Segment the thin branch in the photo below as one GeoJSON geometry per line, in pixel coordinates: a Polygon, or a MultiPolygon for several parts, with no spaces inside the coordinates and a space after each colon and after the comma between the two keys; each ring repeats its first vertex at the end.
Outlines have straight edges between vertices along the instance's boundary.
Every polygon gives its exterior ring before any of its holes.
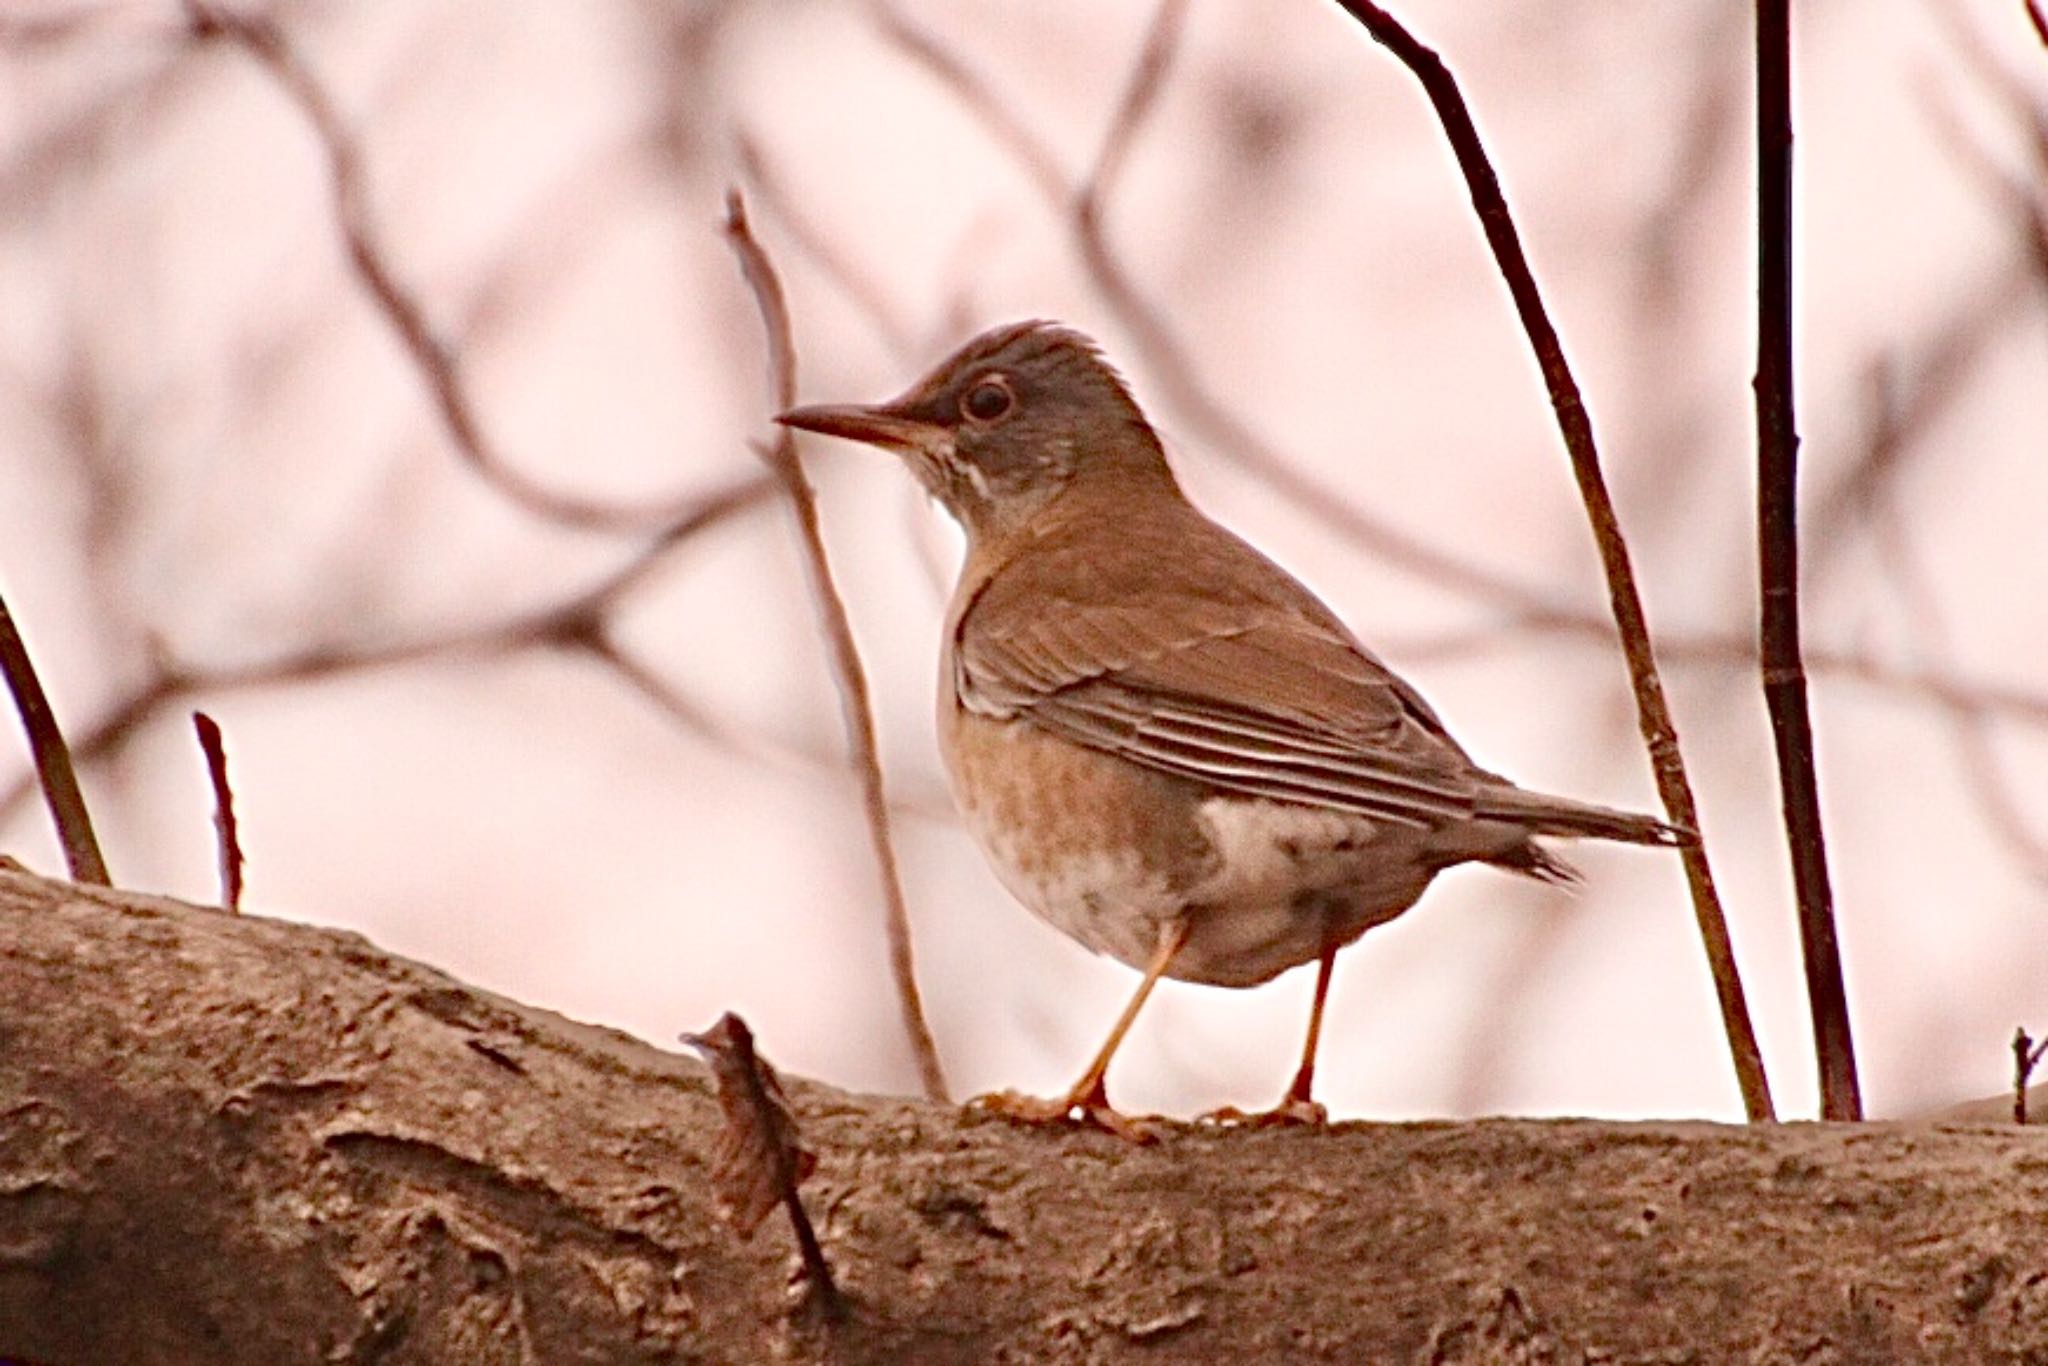
{"type": "MultiPolygon", "coordinates": [[[[789,497],[804,547],[807,571],[840,693],[849,746],[861,779],[867,823],[883,896],[889,956],[904,1024],[928,1098],[944,1101],[949,1094],[936,1045],[926,1020],[914,969],[908,909],[895,857],[867,681],[845,609],[833,580],[819,526],[815,498],[788,429],[781,429],[771,441],[758,449],[789,497]]],[[[795,358],[786,305],[773,265],[749,229],[740,192],[733,190],[728,195],[726,234],[761,312],[766,335],[774,397],[779,411],[795,404],[795,358]]]]}
{"type": "Polygon", "coordinates": [[[1863,1115],[1827,862],[1800,634],[1797,526],[1798,438],[1794,409],[1792,289],[1792,137],[1789,0],[1759,0],[1756,7],[1757,119],[1759,170],[1758,232],[1759,274],[1756,392],[1761,678],[1775,745],[1787,842],[1791,857],[1824,1120],[1852,1121],[1863,1115]]]}
{"type": "Polygon", "coordinates": [[[36,774],[57,831],[73,880],[107,887],[112,885],[77,778],[70,753],[24,643],[4,599],[0,597],[0,675],[4,675],[27,735],[36,774]]]}
{"type": "Polygon", "coordinates": [[[483,431],[459,354],[438,337],[418,297],[401,282],[375,229],[360,150],[330,94],[278,27],[266,17],[229,11],[206,0],[183,0],[192,30],[200,38],[219,38],[235,44],[269,74],[311,126],[326,156],[335,218],[353,274],[408,355],[424,383],[459,457],[492,487],[530,513],[556,524],[601,530],[637,530],[675,518],[680,503],[624,506],[574,497],[540,485],[508,462],[483,431]]]}
{"type": "Polygon", "coordinates": [[[2013,1116],[2016,1124],[2023,1126],[2029,1124],[2028,1105],[2028,1089],[2033,1072],[2048,1054],[2048,1039],[2033,1041],[2024,1027],[2018,1027],[2015,1032],[2011,1044],[2014,1062],[2013,1116]]]}
{"type": "Polygon", "coordinates": [[[2044,47],[2048,47],[2048,10],[2044,10],[2041,0],[2024,0],[2026,15],[2035,34],[2044,47]]]}
{"type": "Polygon", "coordinates": [[[222,731],[213,718],[203,711],[194,711],[191,718],[205,761],[215,801],[215,824],[222,905],[227,911],[239,913],[244,882],[245,861],[239,838],[239,832],[222,731]]]}
{"type": "MultiPolygon", "coordinates": [[[[1338,0],[1342,7],[1416,76],[1431,100],[1465,178],[1474,206],[1542,371],[1598,548],[1632,683],[1639,720],[1666,813],[1674,825],[1698,831],[1698,815],[1652,651],[1646,620],[1625,544],[1599,462],[1591,423],[1555,330],[1548,317],[1495,174],[1453,76],[1434,51],[1422,44],[1386,11],[1366,0],[1338,0]]],[[[1703,843],[1694,843],[1682,852],[1702,941],[1717,992],[1734,1067],[1749,1118],[1755,1123],[1775,1118],[1769,1088],[1723,912],[1703,843]]]]}

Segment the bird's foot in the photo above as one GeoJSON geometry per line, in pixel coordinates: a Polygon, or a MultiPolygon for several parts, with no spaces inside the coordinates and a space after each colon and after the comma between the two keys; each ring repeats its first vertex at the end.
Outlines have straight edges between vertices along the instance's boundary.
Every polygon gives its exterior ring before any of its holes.
{"type": "Polygon", "coordinates": [[[1099,1085],[1088,1089],[1079,1088],[1061,1097],[1033,1097],[1013,1091],[1002,1091],[978,1096],[968,1102],[969,1111],[996,1115],[1022,1125],[1093,1127],[1135,1144],[1150,1144],[1160,1137],[1155,1123],[1145,1118],[1127,1115],[1113,1109],[1099,1085]]]}
{"type": "Polygon", "coordinates": [[[1202,1114],[1197,1122],[1230,1128],[1264,1128],[1297,1127],[1325,1128],[1329,1123],[1326,1107],[1305,1096],[1289,1095],[1271,1110],[1247,1112],[1231,1105],[1202,1114]]]}

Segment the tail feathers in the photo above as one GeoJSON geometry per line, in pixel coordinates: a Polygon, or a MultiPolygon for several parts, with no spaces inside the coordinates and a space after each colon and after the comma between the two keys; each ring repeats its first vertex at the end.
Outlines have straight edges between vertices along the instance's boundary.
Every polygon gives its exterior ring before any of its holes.
{"type": "Polygon", "coordinates": [[[1558,886],[1575,888],[1583,879],[1574,865],[1536,844],[1533,840],[1525,839],[1503,855],[1490,860],[1494,865],[1558,886]]]}
{"type": "MultiPolygon", "coordinates": [[[[1592,838],[1666,847],[1686,847],[1698,844],[1696,834],[1652,817],[1504,785],[1484,787],[1477,797],[1474,814],[1480,818],[1505,821],[1522,825],[1535,835],[1578,838],[1592,838]]],[[[1563,869],[1564,877],[1547,866],[1526,870],[1550,880],[1570,880],[1569,866],[1549,855],[1540,856],[1563,869]]]]}

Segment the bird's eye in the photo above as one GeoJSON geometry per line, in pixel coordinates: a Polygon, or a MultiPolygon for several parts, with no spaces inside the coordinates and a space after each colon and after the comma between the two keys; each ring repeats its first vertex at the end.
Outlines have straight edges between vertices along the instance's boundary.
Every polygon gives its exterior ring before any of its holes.
{"type": "Polygon", "coordinates": [[[967,419],[985,424],[998,420],[1010,411],[1014,404],[1014,397],[1007,382],[999,376],[989,376],[974,384],[961,399],[961,411],[967,419]]]}

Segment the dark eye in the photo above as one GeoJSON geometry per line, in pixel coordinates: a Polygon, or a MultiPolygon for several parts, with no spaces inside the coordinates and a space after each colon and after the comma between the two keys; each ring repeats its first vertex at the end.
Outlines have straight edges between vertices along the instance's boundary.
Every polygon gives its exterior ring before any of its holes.
{"type": "Polygon", "coordinates": [[[1010,411],[1014,404],[1014,397],[1006,381],[999,376],[990,376],[979,381],[968,390],[961,401],[961,411],[970,420],[985,423],[998,420],[1010,411]]]}

